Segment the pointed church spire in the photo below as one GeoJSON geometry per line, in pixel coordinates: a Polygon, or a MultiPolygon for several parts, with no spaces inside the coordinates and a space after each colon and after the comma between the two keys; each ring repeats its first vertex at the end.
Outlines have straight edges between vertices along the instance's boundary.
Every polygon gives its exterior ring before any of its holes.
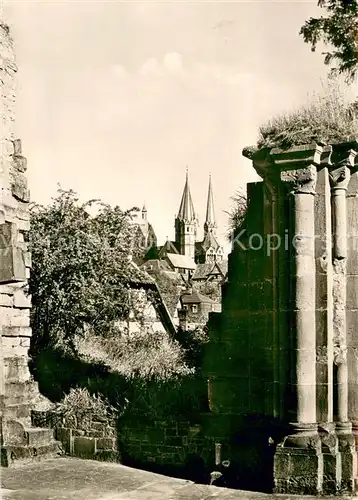
{"type": "Polygon", "coordinates": [[[204,228],[205,233],[209,232],[210,229],[212,233],[213,231],[216,227],[216,221],[214,208],[213,189],[212,191],[211,173],[209,176],[209,182],[208,193],[207,202],[206,217],[205,221],[204,228]]]}
{"type": "Polygon", "coordinates": [[[191,196],[189,184],[188,173],[188,167],[186,170],[186,180],[182,197],[177,219],[190,222],[196,220],[196,216],[193,203],[191,196]]]}

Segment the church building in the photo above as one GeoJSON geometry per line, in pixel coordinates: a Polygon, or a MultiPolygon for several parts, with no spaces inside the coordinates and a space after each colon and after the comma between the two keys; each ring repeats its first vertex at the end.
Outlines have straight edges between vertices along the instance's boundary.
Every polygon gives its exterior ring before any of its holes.
{"type": "Polygon", "coordinates": [[[211,177],[209,179],[208,194],[206,208],[206,215],[204,225],[204,237],[202,241],[197,241],[198,229],[198,218],[194,206],[190,190],[188,173],[187,171],[185,184],[178,213],[175,219],[175,241],[168,241],[160,248],[158,256],[161,259],[171,259],[171,254],[177,254],[182,262],[182,268],[186,267],[189,269],[195,268],[197,264],[220,262],[223,260],[224,254],[223,248],[219,243],[216,236],[216,231],[217,227],[215,215],[213,193],[211,177]]]}

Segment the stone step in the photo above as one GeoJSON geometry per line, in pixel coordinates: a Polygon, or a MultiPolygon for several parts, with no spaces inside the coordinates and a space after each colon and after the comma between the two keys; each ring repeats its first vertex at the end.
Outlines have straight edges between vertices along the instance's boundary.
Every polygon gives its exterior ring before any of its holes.
{"type": "Polygon", "coordinates": [[[58,441],[54,441],[37,447],[31,446],[1,446],[1,467],[11,467],[22,466],[22,465],[43,459],[54,458],[64,455],[62,444],[58,441]]]}
{"type": "Polygon", "coordinates": [[[5,406],[9,405],[22,403],[29,402],[33,401],[38,393],[38,383],[33,381],[22,382],[12,381],[5,381],[5,393],[4,398],[5,406]]]}
{"type": "Polygon", "coordinates": [[[27,444],[31,447],[35,447],[44,446],[50,443],[54,440],[54,430],[47,428],[41,428],[31,427],[25,429],[25,433],[27,444]]]}
{"type": "Polygon", "coordinates": [[[30,373],[28,365],[28,357],[23,356],[19,357],[4,357],[3,363],[4,377],[6,381],[28,381],[30,378],[30,373]]]}
{"type": "Polygon", "coordinates": [[[27,418],[31,417],[31,412],[33,405],[30,403],[21,403],[17,404],[10,404],[5,407],[3,411],[3,417],[9,419],[20,419],[27,418]]]}

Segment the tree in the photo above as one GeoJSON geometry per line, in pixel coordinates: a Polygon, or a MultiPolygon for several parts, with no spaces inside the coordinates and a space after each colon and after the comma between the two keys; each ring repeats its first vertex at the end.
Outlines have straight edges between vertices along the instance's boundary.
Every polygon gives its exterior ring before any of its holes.
{"type": "Polygon", "coordinates": [[[231,209],[226,212],[228,216],[229,220],[228,240],[231,241],[231,240],[241,228],[244,222],[246,213],[247,205],[247,200],[246,195],[243,190],[237,190],[234,196],[231,197],[232,205],[231,209]]]}
{"type": "Polygon", "coordinates": [[[358,63],[358,11],[357,0],[318,0],[318,6],[326,10],[327,15],[319,18],[309,18],[301,28],[300,33],[306,43],[310,43],[313,51],[315,51],[318,43],[322,42],[332,47],[332,51],[324,52],[325,57],[324,62],[329,65],[336,61],[338,66],[331,68],[331,75],[341,74],[345,74],[348,81],[352,81],[356,75],[358,63]]]}
{"type": "Polygon", "coordinates": [[[135,273],[141,272],[129,264],[128,256],[136,252],[131,234],[131,215],[133,210],[123,211],[118,207],[113,207],[94,200],[81,204],[73,191],[59,190],[58,195],[48,207],[34,205],[31,210],[30,248],[32,253],[32,270],[29,284],[32,297],[32,322],[35,344],[46,345],[60,341],[70,345],[75,335],[80,335],[89,327],[96,332],[105,332],[111,322],[128,314],[129,301],[128,284],[135,273]],[[90,215],[90,210],[96,210],[96,215],[90,215]]]}

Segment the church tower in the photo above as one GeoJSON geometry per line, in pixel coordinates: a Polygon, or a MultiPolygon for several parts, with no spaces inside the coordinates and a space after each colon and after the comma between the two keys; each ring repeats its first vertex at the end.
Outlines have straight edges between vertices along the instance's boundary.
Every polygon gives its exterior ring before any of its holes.
{"type": "Polygon", "coordinates": [[[175,242],[180,254],[185,255],[193,259],[195,258],[195,246],[197,230],[197,219],[194,208],[189,187],[188,170],[186,173],[186,180],[184,189],[178,214],[175,220],[175,242]]]}
{"type": "Polygon", "coordinates": [[[215,235],[217,227],[216,223],[214,207],[213,191],[212,189],[211,174],[209,177],[209,182],[207,202],[206,215],[204,226],[204,237],[209,233],[215,235]]]}

